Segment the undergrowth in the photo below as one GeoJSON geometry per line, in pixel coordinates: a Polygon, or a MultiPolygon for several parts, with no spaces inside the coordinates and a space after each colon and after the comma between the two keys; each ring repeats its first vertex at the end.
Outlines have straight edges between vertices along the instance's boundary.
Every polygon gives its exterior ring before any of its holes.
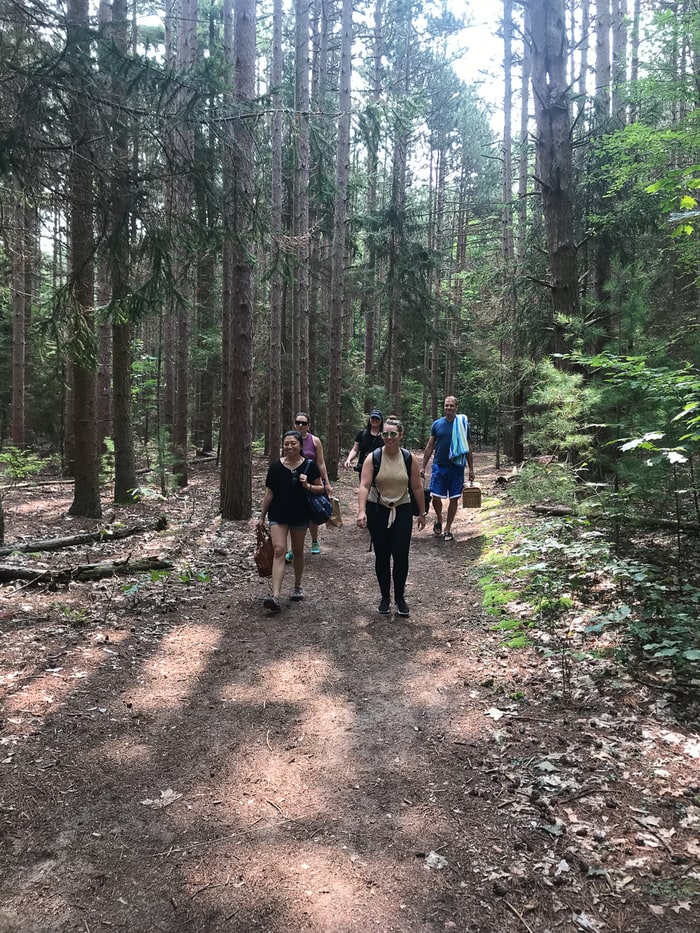
{"type": "MultiPolygon", "coordinates": [[[[700,698],[700,582],[691,553],[684,553],[683,567],[679,567],[672,533],[648,554],[649,537],[621,542],[604,523],[594,524],[594,519],[579,514],[540,521],[514,511],[511,525],[492,528],[485,521],[485,544],[478,569],[486,613],[493,619],[492,628],[503,633],[504,645],[514,648],[531,645],[559,664],[565,693],[569,688],[575,664],[582,659],[613,658],[633,674],[667,688],[686,700],[700,698]]],[[[562,480],[561,471],[539,470],[550,501],[572,500],[568,480],[562,480]]],[[[517,502],[543,501],[542,490],[532,473],[523,485],[517,480],[517,502]]]]}

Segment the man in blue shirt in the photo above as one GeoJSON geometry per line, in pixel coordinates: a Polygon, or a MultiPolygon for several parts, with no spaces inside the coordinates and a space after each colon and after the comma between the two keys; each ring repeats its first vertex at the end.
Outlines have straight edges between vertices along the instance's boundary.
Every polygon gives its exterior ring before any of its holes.
{"type": "Polygon", "coordinates": [[[472,483],[474,479],[473,456],[469,444],[470,430],[466,416],[457,414],[458,403],[454,396],[447,396],[444,401],[444,416],[432,423],[429,441],[424,452],[421,475],[425,476],[427,465],[434,452],[430,490],[437,519],[433,526],[433,535],[442,536],[447,541],[453,540],[452,525],[463,489],[465,463],[469,468],[469,479],[472,483]],[[442,516],[442,498],[449,498],[446,522],[443,535],[442,516]]]}

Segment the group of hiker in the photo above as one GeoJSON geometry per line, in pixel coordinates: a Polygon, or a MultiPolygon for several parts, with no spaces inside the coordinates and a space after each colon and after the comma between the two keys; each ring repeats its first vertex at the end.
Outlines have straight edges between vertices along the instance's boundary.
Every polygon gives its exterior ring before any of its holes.
{"type": "MultiPolygon", "coordinates": [[[[453,541],[452,525],[462,493],[466,466],[470,482],[474,481],[473,457],[470,445],[470,427],[466,415],[458,413],[458,401],[453,395],[444,399],[444,415],[432,423],[421,466],[410,452],[402,447],[405,427],[395,414],[385,418],[379,409],[371,409],[365,428],[358,433],[344,464],[345,469],[355,468],[360,475],[356,524],[358,528],[368,528],[375,555],[375,571],[381,595],[378,612],[386,616],[391,610],[391,583],[397,615],[408,616],[410,611],[405,596],[413,518],[419,531],[425,527],[431,501],[436,515],[432,534],[447,541],[453,541]],[[433,461],[428,488],[424,479],[431,456],[433,461]],[[443,528],[443,498],[449,500],[443,528]]],[[[272,612],[279,612],[286,562],[293,565],[294,585],[290,601],[301,601],[304,597],[302,583],[306,532],[311,534],[311,555],[319,554],[318,525],[311,522],[307,494],[332,493],[320,439],[311,433],[309,414],[300,411],[295,418],[295,428],[285,432],[282,439],[282,457],[273,461],[268,468],[259,523],[269,522],[274,552],[270,595],[263,600],[263,607],[272,612]]]]}

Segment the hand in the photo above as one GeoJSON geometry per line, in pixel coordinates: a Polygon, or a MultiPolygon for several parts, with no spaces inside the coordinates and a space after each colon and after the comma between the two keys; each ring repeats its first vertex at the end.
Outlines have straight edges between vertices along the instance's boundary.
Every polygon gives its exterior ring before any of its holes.
{"type": "Polygon", "coordinates": [[[417,526],[418,530],[421,530],[426,526],[427,514],[422,514],[417,517],[417,526]]]}
{"type": "Polygon", "coordinates": [[[473,482],[475,477],[475,475],[473,471],[470,471],[469,474],[469,478],[470,482],[473,482]]]}
{"type": "Polygon", "coordinates": [[[299,474],[299,483],[303,486],[307,485],[308,481],[308,477],[307,474],[299,474]]]}
{"type": "Polygon", "coordinates": [[[420,475],[424,477],[425,475],[425,470],[423,467],[420,471],[420,475]]]}
{"type": "Polygon", "coordinates": [[[366,511],[358,511],[357,515],[357,519],[356,523],[358,527],[362,528],[366,527],[367,523],[366,511]]]}
{"type": "Polygon", "coordinates": [[[324,490],[327,496],[331,496],[332,494],[332,488],[330,483],[327,479],[325,482],[325,490],[324,490]]]}

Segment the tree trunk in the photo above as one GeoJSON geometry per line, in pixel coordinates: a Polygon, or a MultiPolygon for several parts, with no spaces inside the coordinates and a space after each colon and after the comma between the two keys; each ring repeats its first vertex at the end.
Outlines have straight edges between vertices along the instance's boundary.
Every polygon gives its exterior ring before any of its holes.
{"type": "Polygon", "coordinates": [[[56,571],[43,568],[11,565],[0,565],[0,582],[7,582],[17,579],[24,580],[31,584],[48,584],[52,587],[78,582],[103,579],[118,575],[128,575],[157,570],[170,570],[175,567],[171,561],[154,558],[131,559],[131,558],[97,564],[87,564],[56,571]]]}
{"type": "MultiPolygon", "coordinates": [[[[389,314],[386,345],[389,350],[386,355],[386,385],[395,413],[401,415],[401,358],[404,339],[401,300],[402,286],[400,268],[400,259],[404,247],[408,150],[411,122],[411,118],[405,111],[401,104],[397,102],[394,126],[391,185],[391,211],[393,215],[390,232],[387,279],[389,314]]],[[[411,86],[411,35],[413,27],[410,8],[402,12],[402,51],[396,65],[396,88],[403,100],[408,100],[411,86]]],[[[438,354],[438,347],[434,346],[433,354],[438,354]]]]}
{"type": "Polygon", "coordinates": [[[517,262],[521,270],[524,265],[528,214],[528,187],[530,146],[529,129],[529,113],[531,68],[530,21],[530,7],[526,4],[523,15],[523,28],[521,90],[518,177],[518,215],[517,238],[517,262]]]}
{"type": "Polygon", "coordinates": [[[338,106],[339,111],[336,165],[336,185],[333,230],[329,340],[329,371],[327,424],[325,457],[330,480],[337,480],[337,468],[340,457],[340,400],[342,381],[342,326],[345,283],[345,263],[348,184],[350,153],[352,46],[352,0],[342,0],[340,79],[338,106]]]}
{"type": "Polygon", "coordinates": [[[283,56],[282,41],[283,13],[282,0],[273,0],[273,24],[272,73],[271,77],[273,110],[272,123],[272,161],[271,222],[273,241],[271,261],[272,269],[270,280],[270,315],[268,429],[266,433],[266,454],[277,449],[282,432],[282,324],[284,289],[281,265],[283,261],[281,247],[283,231],[282,162],[283,145],[282,106],[281,89],[283,73],[283,56]]]}
{"type": "Polygon", "coordinates": [[[183,77],[183,89],[178,96],[179,114],[173,138],[174,162],[174,215],[176,240],[173,270],[177,285],[173,314],[173,397],[172,430],[173,470],[178,486],[183,487],[188,483],[187,460],[188,438],[189,358],[190,315],[194,300],[194,262],[191,248],[187,248],[193,203],[192,176],[194,161],[194,132],[189,122],[188,111],[192,92],[185,77],[192,69],[196,59],[197,43],[196,29],[198,12],[198,0],[182,0],[177,33],[177,70],[183,77]]]}
{"type": "Polygon", "coordinates": [[[636,122],[637,117],[639,93],[637,86],[639,75],[639,54],[640,34],[641,0],[633,0],[633,10],[631,40],[631,50],[630,85],[633,90],[632,97],[630,103],[630,112],[629,119],[630,123],[636,122]]]}
{"type": "Polygon", "coordinates": [[[25,193],[16,178],[13,193],[13,217],[11,247],[11,286],[13,318],[12,365],[12,407],[11,411],[12,441],[14,446],[21,449],[25,444],[25,389],[26,367],[26,304],[25,295],[27,256],[27,218],[25,206],[25,193]]]}
{"type": "Polygon", "coordinates": [[[595,31],[596,39],[595,84],[595,111],[597,124],[606,127],[610,117],[611,95],[611,48],[610,41],[611,25],[610,0],[596,0],[596,14],[595,31]]]}
{"type": "Polygon", "coordinates": [[[0,556],[6,556],[13,553],[28,553],[44,551],[53,551],[94,542],[117,540],[151,531],[163,531],[167,526],[166,516],[160,516],[155,520],[146,524],[142,523],[127,527],[115,527],[103,528],[95,532],[85,532],[63,537],[46,539],[36,539],[29,541],[15,542],[9,546],[0,548],[0,556]]]}
{"type": "Polygon", "coordinates": [[[537,132],[537,177],[542,196],[542,205],[549,266],[549,286],[552,300],[553,330],[552,351],[556,354],[564,354],[566,321],[579,317],[577,253],[574,239],[572,199],[572,153],[569,96],[566,68],[567,43],[563,0],[533,0],[531,5],[532,27],[532,81],[537,132]]]}
{"type": "Polygon", "coordinates": [[[73,388],[71,414],[75,440],[74,481],[74,498],[68,514],[99,519],[101,512],[96,423],[95,337],[93,263],[93,174],[94,155],[90,146],[92,134],[88,94],[78,93],[81,72],[90,60],[88,0],[69,0],[67,35],[68,58],[75,64],[74,78],[76,85],[71,98],[71,124],[73,135],[69,175],[69,227],[72,328],[71,364],[73,388]]]}
{"type": "Polygon", "coordinates": [[[581,124],[584,118],[588,94],[587,85],[589,64],[588,60],[589,52],[590,6],[591,0],[581,0],[580,12],[581,22],[580,55],[580,66],[578,88],[577,117],[577,122],[581,124]]]}
{"type": "Polygon", "coordinates": [[[310,236],[309,211],[310,145],[309,29],[310,22],[309,0],[295,0],[296,45],[295,52],[295,128],[294,211],[293,233],[296,246],[296,265],[293,298],[293,350],[291,379],[292,397],[289,401],[290,410],[309,410],[309,318],[310,296],[310,236]]]}
{"type": "MultiPolygon", "coordinates": [[[[112,298],[112,417],[115,473],[113,498],[117,503],[133,501],[133,491],[137,485],[132,424],[131,374],[132,360],[132,327],[125,304],[130,274],[129,251],[129,157],[127,117],[122,106],[122,83],[117,73],[112,76],[112,181],[110,222],[110,279],[112,298]]],[[[128,46],[128,10],[126,0],[112,0],[112,37],[116,47],[126,55],[128,46]]]]}
{"type": "Polygon", "coordinates": [[[628,87],[627,83],[628,37],[628,5],[627,0],[613,0],[612,27],[612,113],[616,128],[623,128],[627,122],[627,107],[628,87]]]}
{"type": "Polygon", "coordinates": [[[253,99],[255,92],[256,32],[256,0],[237,0],[234,15],[233,46],[228,62],[234,87],[233,99],[229,98],[233,113],[228,162],[224,179],[224,207],[230,232],[225,240],[225,260],[227,266],[224,321],[227,331],[222,342],[227,349],[229,364],[226,368],[228,382],[222,386],[222,396],[226,395],[226,421],[222,417],[221,512],[224,519],[244,520],[250,518],[252,493],[252,413],[253,273],[248,248],[253,207],[253,164],[254,152],[253,123],[245,118],[242,105],[253,99]]]}

